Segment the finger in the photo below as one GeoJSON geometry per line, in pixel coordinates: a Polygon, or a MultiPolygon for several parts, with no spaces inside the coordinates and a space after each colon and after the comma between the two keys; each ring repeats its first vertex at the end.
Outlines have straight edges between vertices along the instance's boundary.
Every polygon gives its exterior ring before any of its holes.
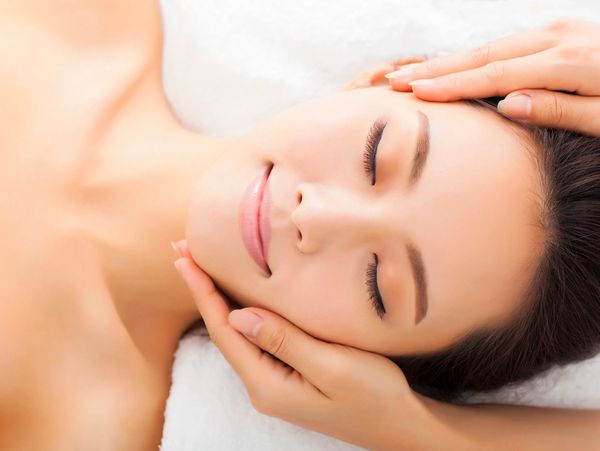
{"type": "MultiPolygon", "coordinates": [[[[419,65],[421,63],[427,60],[427,58],[414,56],[414,57],[405,58],[391,62],[385,67],[387,70],[379,72],[374,76],[372,81],[375,82],[382,83],[389,82],[389,75],[393,73],[398,72],[400,68],[419,65]]],[[[396,90],[403,91],[410,91],[411,87],[405,84],[404,86],[398,86],[396,90]]],[[[382,69],[384,68],[382,65],[382,69]]]]}
{"type": "Polygon", "coordinates": [[[592,85],[599,77],[590,64],[580,66],[564,64],[552,65],[547,61],[552,61],[553,55],[542,52],[534,55],[493,62],[483,67],[450,74],[431,79],[416,80],[410,83],[414,94],[421,99],[433,101],[451,101],[466,98],[480,98],[496,96],[502,96],[519,89],[541,89],[570,91],[574,92],[581,88],[579,80],[589,80],[592,85]]]}
{"type": "Polygon", "coordinates": [[[393,89],[404,90],[408,87],[407,83],[413,80],[434,78],[443,75],[480,67],[494,61],[509,59],[528,55],[543,51],[553,46],[554,42],[550,40],[547,34],[537,30],[532,30],[515,34],[492,41],[476,48],[430,59],[422,63],[408,65],[393,73],[386,75],[393,89]]]}
{"type": "Polygon", "coordinates": [[[230,326],[228,320],[230,309],[225,299],[218,291],[210,277],[196,265],[194,261],[185,257],[176,260],[175,264],[180,274],[188,286],[198,309],[204,321],[210,336],[213,341],[223,352],[226,358],[235,352],[239,353],[241,360],[252,357],[259,358],[260,351],[230,326]]]}
{"type": "Polygon", "coordinates": [[[379,81],[383,80],[386,73],[393,71],[395,66],[391,63],[384,63],[368,68],[360,73],[342,87],[343,92],[344,91],[368,87],[375,85],[379,81]]]}
{"type": "Polygon", "coordinates": [[[498,104],[498,109],[508,116],[542,126],[568,129],[589,135],[600,136],[600,97],[588,97],[543,90],[520,90],[510,94],[498,104]]]}
{"type": "Polygon", "coordinates": [[[341,90],[350,90],[374,86],[380,84],[385,84],[387,81],[385,75],[395,70],[399,67],[405,65],[425,61],[425,58],[416,56],[402,59],[376,65],[368,68],[362,71],[345,85],[341,90]]]}
{"type": "Polygon", "coordinates": [[[265,310],[253,308],[232,311],[229,318],[230,324],[267,352],[295,369],[309,382],[327,396],[332,396],[336,388],[337,375],[344,372],[348,365],[348,353],[344,346],[321,341],[311,336],[285,319],[265,310]],[[260,318],[260,323],[257,327],[257,317],[260,318]]]}
{"type": "MultiPolygon", "coordinates": [[[[211,278],[189,258],[183,257],[176,261],[178,271],[188,286],[203,319],[211,339],[236,371],[243,378],[255,362],[260,359],[262,353],[257,347],[250,343],[234,329],[230,326],[228,317],[230,313],[230,309],[224,297],[220,294],[211,278]]],[[[184,254],[187,250],[187,243],[183,240],[177,243],[177,246],[184,254]]]]}
{"type": "MultiPolygon", "coordinates": [[[[320,391],[291,370],[285,367],[248,340],[229,324],[228,316],[230,312],[225,299],[218,291],[209,276],[205,273],[189,258],[181,258],[177,260],[180,273],[188,285],[204,320],[211,339],[229,363],[240,376],[254,402],[258,399],[259,406],[269,405],[269,411],[278,412],[272,407],[283,400],[298,409],[314,414],[313,408],[324,408],[321,398],[325,400],[320,391]]],[[[262,315],[269,315],[264,310],[262,315]]]]}
{"type": "Polygon", "coordinates": [[[237,359],[240,351],[240,339],[245,342],[244,348],[248,350],[249,343],[239,335],[238,330],[265,351],[299,371],[314,385],[319,385],[319,377],[323,372],[325,365],[329,366],[332,357],[329,348],[336,346],[315,339],[286,320],[266,310],[249,308],[230,312],[225,300],[218,291],[209,276],[188,258],[180,258],[178,270],[188,285],[205,322],[210,335],[224,355],[240,375],[244,377],[248,370],[247,365],[237,359]],[[318,363],[324,361],[324,366],[318,363]]]}
{"type": "Polygon", "coordinates": [[[178,257],[186,257],[192,259],[191,253],[190,253],[188,244],[186,240],[180,240],[177,242],[171,242],[173,249],[178,257]]]}

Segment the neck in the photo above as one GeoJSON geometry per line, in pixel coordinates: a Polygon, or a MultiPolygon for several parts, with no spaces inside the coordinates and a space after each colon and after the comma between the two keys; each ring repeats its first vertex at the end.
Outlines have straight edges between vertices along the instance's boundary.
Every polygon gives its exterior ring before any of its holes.
{"type": "Polygon", "coordinates": [[[189,291],[176,272],[173,263],[175,256],[170,243],[184,238],[189,197],[198,176],[231,146],[231,140],[213,138],[201,135],[182,126],[173,114],[164,96],[158,70],[154,70],[132,87],[126,96],[127,100],[119,104],[111,113],[110,125],[102,137],[98,152],[86,178],[84,211],[86,231],[95,246],[108,291],[124,327],[136,346],[147,357],[171,358],[181,335],[189,325],[200,317],[189,291]]]}

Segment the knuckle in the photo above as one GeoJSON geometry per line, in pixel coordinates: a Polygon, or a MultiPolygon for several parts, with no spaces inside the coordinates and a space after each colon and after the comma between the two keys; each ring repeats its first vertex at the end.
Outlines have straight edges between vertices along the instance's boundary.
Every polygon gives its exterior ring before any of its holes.
{"type": "Polygon", "coordinates": [[[446,75],[443,79],[451,89],[457,90],[460,88],[461,82],[461,78],[459,74],[457,73],[453,73],[446,75]]]}
{"type": "Polygon", "coordinates": [[[595,54],[597,53],[595,49],[589,46],[583,45],[571,45],[567,46],[563,46],[557,49],[558,56],[561,61],[565,63],[586,62],[595,59],[597,55],[595,54]]]}
{"type": "Polygon", "coordinates": [[[546,25],[546,30],[552,33],[564,33],[575,29],[579,24],[579,20],[568,17],[563,17],[556,19],[546,25]]]}
{"type": "Polygon", "coordinates": [[[491,54],[491,43],[489,42],[470,51],[470,58],[473,64],[477,66],[482,66],[490,62],[491,54]]]}
{"type": "Polygon", "coordinates": [[[220,332],[217,327],[210,327],[212,328],[207,328],[208,334],[209,332],[209,337],[212,342],[217,348],[221,349],[221,348],[223,344],[223,336],[220,332]]]}
{"type": "Polygon", "coordinates": [[[275,356],[279,356],[283,354],[287,348],[288,342],[288,336],[284,330],[280,328],[276,328],[271,330],[265,330],[265,335],[263,336],[261,341],[263,342],[265,351],[275,356]]]}
{"type": "Polygon", "coordinates": [[[491,82],[496,82],[504,77],[505,73],[505,64],[499,61],[495,61],[485,65],[483,72],[486,78],[491,82]]]}
{"type": "Polygon", "coordinates": [[[356,370],[352,366],[350,360],[344,357],[344,355],[334,354],[328,360],[327,368],[324,369],[323,374],[324,383],[329,386],[334,387],[343,387],[347,381],[351,380],[356,370]]]}
{"type": "Polygon", "coordinates": [[[429,58],[422,63],[425,70],[428,74],[434,74],[438,72],[439,70],[439,62],[437,58],[429,58]]]}
{"type": "Polygon", "coordinates": [[[583,130],[589,122],[592,127],[594,124],[594,120],[595,116],[589,107],[589,103],[586,103],[577,107],[578,108],[573,107],[569,108],[570,123],[569,126],[576,130],[583,130]]]}
{"type": "Polygon", "coordinates": [[[568,115],[566,105],[559,101],[558,97],[554,94],[546,105],[544,112],[544,116],[554,124],[562,124],[565,120],[568,115]]]}
{"type": "Polygon", "coordinates": [[[265,402],[264,399],[259,396],[254,395],[250,395],[250,399],[254,409],[260,413],[267,415],[270,415],[270,411],[268,403],[265,402]]]}
{"type": "Polygon", "coordinates": [[[259,385],[260,386],[255,386],[250,390],[248,391],[250,400],[255,410],[262,414],[270,416],[274,416],[276,411],[275,406],[274,397],[271,390],[266,389],[259,385]]]}

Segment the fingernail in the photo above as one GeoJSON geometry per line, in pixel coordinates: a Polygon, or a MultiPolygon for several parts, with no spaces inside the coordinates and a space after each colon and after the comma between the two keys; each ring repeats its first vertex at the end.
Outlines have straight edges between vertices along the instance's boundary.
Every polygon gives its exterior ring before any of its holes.
{"type": "Polygon", "coordinates": [[[171,245],[177,257],[181,257],[182,256],[179,250],[174,241],[173,242],[172,240],[171,245]]]}
{"type": "Polygon", "coordinates": [[[177,258],[179,259],[175,260],[174,265],[179,274],[182,275],[181,269],[181,265],[183,262],[181,258],[177,258]]]}
{"type": "Polygon", "coordinates": [[[499,102],[497,107],[499,111],[505,114],[518,119],[527,119],[530,117],[532,109],[532,101],[529,95],[523,93],[519,93],[512,96],[507,96],[506,98],[499,102]]]}
{"type": "Polygon", "coordinates": [[[525,93],[517,91],[516,91],[509,93],[505,98],[507,99],[512,97],[525,94],[525,93]]]}
{"type": "Polygon", "coordinates": [[[229,315],[229,321],[230,325],[243,334],[252,338],[256,337],[263,322],[263,318],[253,312],[245,310],[232,310],[229,315]]]}
{"type": "Polygon", "coordinates": [[[385,74],[385,78],[396,81],[404,82],[408,82],[414,74],[414,68],[406,66],[402,67],[398,70],[385,74]]]}
{"type": "Polygon", "coordinates": [[[412,87],[425,88],[427,88],[434,87],[436,83],[436,79],[418,79],[420,80],[415,80],[407,83],[412,87]]]}

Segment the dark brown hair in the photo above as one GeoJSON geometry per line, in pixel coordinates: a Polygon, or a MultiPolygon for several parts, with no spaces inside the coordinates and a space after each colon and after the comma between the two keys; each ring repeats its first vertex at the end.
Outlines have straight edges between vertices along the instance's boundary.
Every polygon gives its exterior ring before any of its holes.
{"type": "MultiPolygon", "coordinates": [[[[600,139],[560,129],[539,128],[518,122],[518,127],[525,132],[533,144],[536,161],[541,176],[545,197],[542,201],[545,239],[543,252],[522,304],[506,325],[495,330],[478,330],[471,333],[449,348],[431,354],[393,358],[403,371],[413,389],[427,396],[446,401],[460,402],[464,400],[464,394],[473,391],[487,391],[532,377],[556,364],[560,365],[590,357],[600,349],[600,139]]],[[[495,110],[498,98],[466,101],[474,107],[495,110]]]]}

